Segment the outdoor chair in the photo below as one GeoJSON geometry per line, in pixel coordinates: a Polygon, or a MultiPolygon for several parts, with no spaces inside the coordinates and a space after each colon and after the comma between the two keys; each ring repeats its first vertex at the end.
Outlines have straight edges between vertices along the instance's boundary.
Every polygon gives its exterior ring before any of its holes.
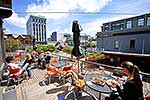
{"type": "Polygon", "coordinates": [[[20,62],[21,58],[19,54],[16,54],[15,56],[15,60],[16,62],[20,62]]]}
{"type": "Polygon", "coordinates": [[[64,98],[64,96],[60,96],[59,99],[62,100],[67,100],[68,97],[73,94],[73,98],[70,99],[73,100],[77,100],[77,97],[74,91],[72,90],[73,91],[69,91],[65,96],[64,98]]]}
{"type": "Polygon", "coordinates": [[[7,85],[8,87],[12,79],[15,83],[16,80],[18,85],[19,84],[19,80],[20,76],[18,73],[21,69],[19,68],[15,68],[17,69],[8,69],[9,72],[7,85]]]}
{"type": "Polygon", "coordinates": [[[58,60],[56,59],[51,59],[50,62],[50,64],[53,64],[58,62],[58,60]]]}
{"type": "Polygon", "coordinates": [[[67,73],[72,70],[72,65],[67,65],[63,67],[62,71],[60,71],[60,74],[64,76],[66,76],[67,73]]]}
{"type": "Polygon", "coordinates": [[[144,100],[145,99],[146,100],[150,100],[150,96],[145,96],[144,100]]]}
{"type": "Polygon", "coordinates": [[[47,71],[48,79],[48,83],[51,83],[52,77],[53,76],[57,74],[59,74],[59,71],[55,69],[57,68],[50,67],[47,67],[47,71]]]}
{"type": "Polygon", "coordinates": [[[8,71],[5,63],[2,63],[1,67],[0,65],[0,86],[4,83],[6,83],[8,79],[8,76],[9,72],[8,71]]]}

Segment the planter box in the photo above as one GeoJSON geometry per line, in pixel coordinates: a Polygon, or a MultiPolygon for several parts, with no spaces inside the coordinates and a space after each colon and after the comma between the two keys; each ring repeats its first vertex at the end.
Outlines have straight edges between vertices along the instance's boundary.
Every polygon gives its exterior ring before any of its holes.
{"type": "Polygon", "coordinates": [[[87,60],[92,62],[96,62],[96,58],[88,58],[87,60]]]}
{"type": "Polygon", "coordinates": [[[3,100],[17,100],[16,87],[17,86],[9,86],[11,87],[7,87],[3,89],[3,100]]]}

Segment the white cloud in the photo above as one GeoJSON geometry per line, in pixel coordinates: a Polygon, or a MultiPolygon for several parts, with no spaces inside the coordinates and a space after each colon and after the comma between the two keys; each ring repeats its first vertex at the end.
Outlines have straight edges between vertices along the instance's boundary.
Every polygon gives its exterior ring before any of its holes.
{"type": "Polygon", "coordinates": [[[127,18],[127,16],[117,16],[119,17],[107,18],[98,18],[95,20],[91,22],[85,23],[82,24],[81,22],[81,25],[83,29],[82,33],[85,33],[89,35],[94,36],[96,35],[96,33],[101,31],[101,27],[103,23],[105,23],[118,20],[125,18],[127,18]]]}
{"type": "Polygon", "coordinates": [[[5,20],[8,22],[8,23],[16,26],[21,28],[25,28],[25,25],[27,24],[25,24],[27,20],[26,21],[26,17],[19,17],[18,14],[13,11],[13,13],[11,17],[5,20]]]}
{"type": "MultiPolygon", "coordinates": [[[[37,4],[33,3],[29,5],[28,6],[26,11],[29,12],[63,12],[76,11],[74,10],[80,11],[84,11],[88,12],[93,11],[99,11],[110,1],[112,0],[48,0],[46,1],[42,1],[44,2],[39,5],[35,5],[37,4]]],[[[63,17],[63,18],[67,16],[69,14],[67,13],[31,13],[34,15],[40,15],[44,16],[43,15],[47,18],[55,19],[59,19],[63,17]]]]}
{"type": "MultiPolygon", "coordinates": [[[[62,18],[64,23],[64,20],[68,20],[69,17],[67,16],[71,13],[27,13],[30,12],[62,12],[79,11],[84,11],[88,12],[93,11],[99,11],[111,0],[37,0],[37,2],[41,2],[40,4],[32,3],[28,5],[26,10],[27,14],[26,16],[22,17],[21,17],[16,13],[13,10],[13,15],[9,18],[5,20],[10,24],[18,27],[19,28],[24,28],[25,31],[26,24],[28,17],[30,14],[38,16],[38,15],[47,17],[48,23],[50,19],[55,20],[56,23],[58,20],[60,24],[62,18]]],[[[62,26],[53,26],[54,28],[54,30],[62,32],[64,31],[60,28],[57,28],[62,26]]],[[[64,28],[68,30],[63,30],[65,31],[70,30],[70,26],[69,28],[64,28]]],[[[53,24],[52,22],[51,24],[53,24]]]]}
{"type": "Polygon", "coordinates": [[[78,0],[78,3],[81,8],[88,12],[94,11],[98,11],[104,7],[107,3],[111,1],[112,0],[78,0]]]}

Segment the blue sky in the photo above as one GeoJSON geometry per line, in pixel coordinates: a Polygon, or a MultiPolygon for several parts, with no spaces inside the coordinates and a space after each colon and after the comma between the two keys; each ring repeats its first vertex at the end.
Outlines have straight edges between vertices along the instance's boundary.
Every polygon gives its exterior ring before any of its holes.
{"type": "Polygon", "coordinates": [[[101,31],[100,27],[103,23],[116,20],[130,17],[147,13],[150,13],[150,0],[12,0],[13,2],[12,4],[13,14],[10,18],[4,19],[4,28],[6,28],[6,33],[21,34],[26,34],[26,23],[30,15],[41,16],[43,16],[47,18],[47,37],[50,37],[51,33],[55,31],[59,33],[68,33],[72,34],[71,29],[73,20],[79,20],[80,25],[81,25],[83,30],[82,33],[85,33],[89,35],[95,36],[96,32],[101,31]],[[85,14],[65,13],[41,13],[44,12],[100,12],[96,14],[85,14]],[[30,12],[42,12],[40,13],[28,13],[30,12]],[[118,13],[129,13],[127,14],[116,14],[118,13]]]}

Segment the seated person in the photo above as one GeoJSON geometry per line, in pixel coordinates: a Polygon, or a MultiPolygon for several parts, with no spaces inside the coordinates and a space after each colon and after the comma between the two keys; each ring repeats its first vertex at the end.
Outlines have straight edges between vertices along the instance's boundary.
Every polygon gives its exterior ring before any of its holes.
{"type": "Polygon", "coordinates": [[[121,65],[123,69],[122,69],[125,74],[126,72],[127,77],[128,77],[125,83],[124,85],[123,83],[123,89],[121,90],[119,86],[116,86],[117,90],[119,94],[120,95],[111,94],[110,97],[106,97],[105,100],[144,100],[143,97],[143,92],[142,88],[143,86],[142,82],[140,78],[139,71],[138,67],[132,63],[128,61],[126,61],[121,64],[121,65]]]}
{"type": "Polygon", "coordinates": [[[30,78],[32,74],[31,69],[30,69],[33,61],[31,60],[33,60],[30,54],[28,54],[27,53],[26,58],[22,66],[22,69],[26,70],[28,74],[28,78],[30,78]]]}
{"type": "Polygon", "coordinates": [[[13,56],[7,56],[9,57],[5,57],[7,58],[5,59],[7,63],[7,67],[10,73],[10,74],[21,75],[25,70],[13,63],[13,56]],[[15,71],[16,72],[13,71],[12,73],[13,68],[15,71]]]}

